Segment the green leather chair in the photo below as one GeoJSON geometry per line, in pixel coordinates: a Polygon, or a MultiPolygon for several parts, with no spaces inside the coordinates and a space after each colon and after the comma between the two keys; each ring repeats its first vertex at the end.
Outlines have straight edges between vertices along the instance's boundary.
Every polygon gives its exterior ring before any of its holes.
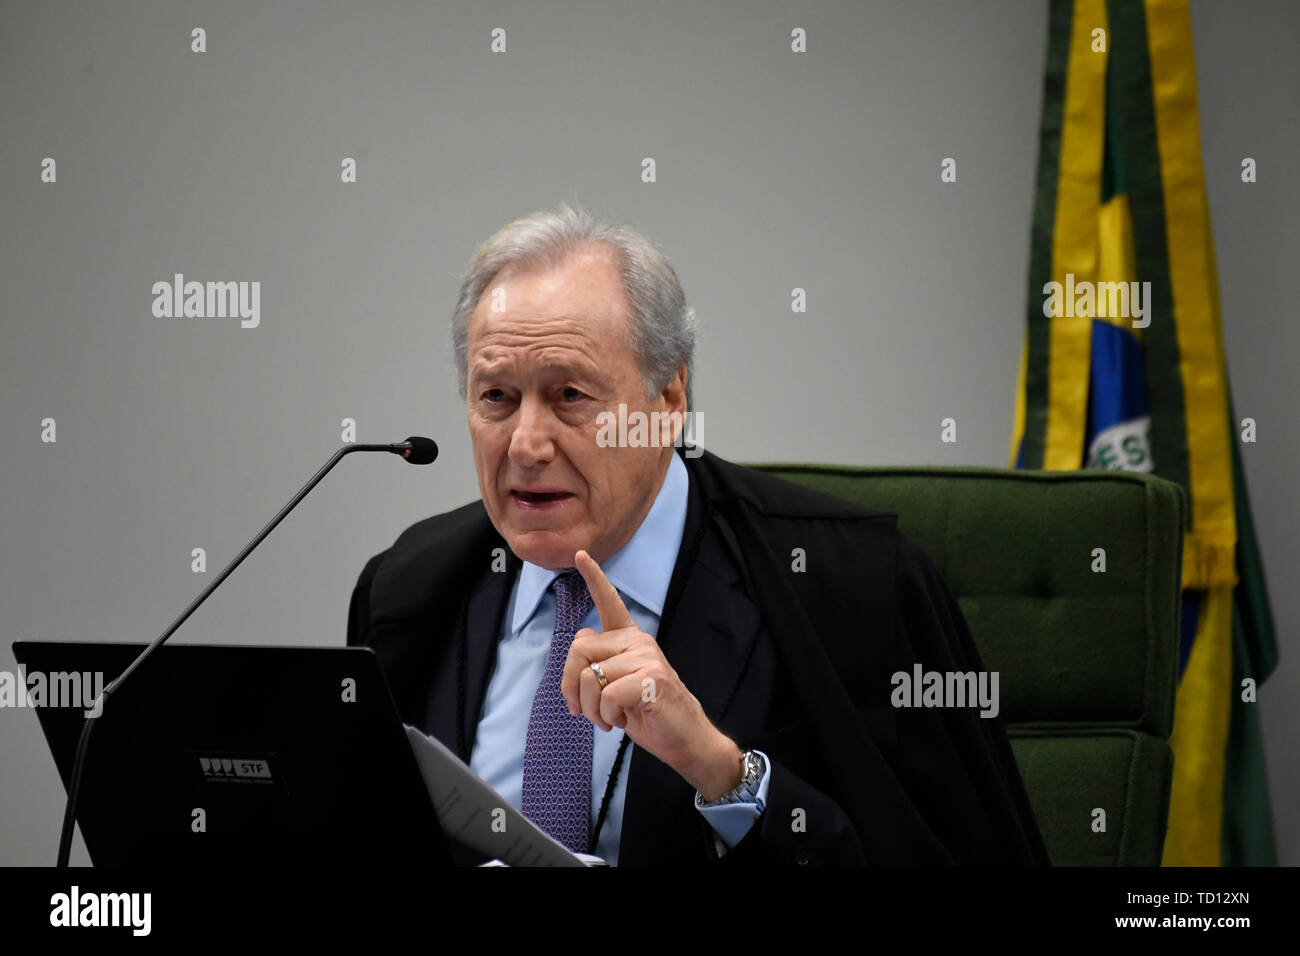
{"type": "Polygon", "coordinates": [[[850,500],[899,513],[899,528],[927,550],[955,592],[987,669],[1000,672],[1001,713],[1047,849],[1056,865],[1159,866],[1167,824],[1173,757],[1170,745],[1176,685],[1185,494],[1179,485],[1150,475],[1103,471],[1048,472],[969,467],[860,467],[766,464],[752,466],[850,500]],[[1096,548],[1105,549],[1105,573],[1093,572],[1096,548]],[[1105,810],[1105,832],[1094,831],[1094,808],[1105,810]]]}

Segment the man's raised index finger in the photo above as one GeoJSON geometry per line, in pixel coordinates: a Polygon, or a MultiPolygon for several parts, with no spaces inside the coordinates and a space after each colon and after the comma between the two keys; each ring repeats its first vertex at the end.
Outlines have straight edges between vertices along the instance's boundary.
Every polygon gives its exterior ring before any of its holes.
{"type": "Polygon", "coordinates": [[[601,622],[602,631],[607,631],[636,626],[614,586],[605,575],[595,560],[584,550],[579,550],[575,556],[575,566],[585,581],[601,622]]]}

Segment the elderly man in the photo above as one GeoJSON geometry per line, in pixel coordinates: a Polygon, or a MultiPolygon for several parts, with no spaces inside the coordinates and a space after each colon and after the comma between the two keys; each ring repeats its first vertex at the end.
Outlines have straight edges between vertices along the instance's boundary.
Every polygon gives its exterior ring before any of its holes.
{"type": "Polygon", "coordinates": [[[453,341],[482,501],[416,523],[364,566],[351,601],[347,643],[374,647],[405,721],[441,739],[527,817],[569,847],[623,865],[1046,863],[1047,858],[1002,725],[969,709],[895,709],[891,674],[913,671],[980,671],[981,665],[956,601],[925,553],[897,531],[894,514],[864,509],[683,446],[680,424],[692,405],[694,321],[673,268],[647,238],[564,205],[508,224],[474,254],[453,321],[453,341]],[[659,427],[623,430],[612,444],[608,425],[615,416],[659,427]],[[791,568],[795,548],[806,557],[807,570],[791,568]]]}

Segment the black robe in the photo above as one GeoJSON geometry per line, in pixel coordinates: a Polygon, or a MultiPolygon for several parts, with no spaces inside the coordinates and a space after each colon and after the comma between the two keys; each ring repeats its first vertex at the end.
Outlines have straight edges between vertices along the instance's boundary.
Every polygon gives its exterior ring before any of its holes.
{"type": "MultiPolygon", "coordinates": [[[[693,805],[693,788],[652,755],[632,745],[618,864],[743,866],[756,864],[1025,865],[1050,863],[1000,719],[980,717],[977,709],[895,708],[891,702],[896,671],[980,671],[983,666],[955,597],[927,554],[897,529],[897,516],[820,493],[707,453],[686,462],[691,482],[686,523],[657,636],[668,661],[714,723],[745,749],[761,749],[773,763],[767,806],[744,839],[718,859],[708,824],[693,805]]],[[[468,762],[508,597],[520,564],[493,527],[480,501],[408,527],[391,548],[367,561],[351,599],[347,642],[374,648],[403,720],[434,735],[468,762]]]]}

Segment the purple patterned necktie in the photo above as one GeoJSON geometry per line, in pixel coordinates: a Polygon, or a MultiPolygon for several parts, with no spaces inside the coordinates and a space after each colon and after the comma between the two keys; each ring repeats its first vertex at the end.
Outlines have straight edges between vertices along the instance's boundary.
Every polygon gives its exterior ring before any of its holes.
{"type": "Polygon", "coordinates": [[[522,813],[532,822],[574,852],[587,852],[590,828],[591,780],[593,725],[584,715],[571,716],[558,688],[573,637],[594,605],[583,578],[575,571],[558,576],[552,586],[555,593],[556,620],[545,670],[535,695],[528,723],[523,772],[522,813]]]}

